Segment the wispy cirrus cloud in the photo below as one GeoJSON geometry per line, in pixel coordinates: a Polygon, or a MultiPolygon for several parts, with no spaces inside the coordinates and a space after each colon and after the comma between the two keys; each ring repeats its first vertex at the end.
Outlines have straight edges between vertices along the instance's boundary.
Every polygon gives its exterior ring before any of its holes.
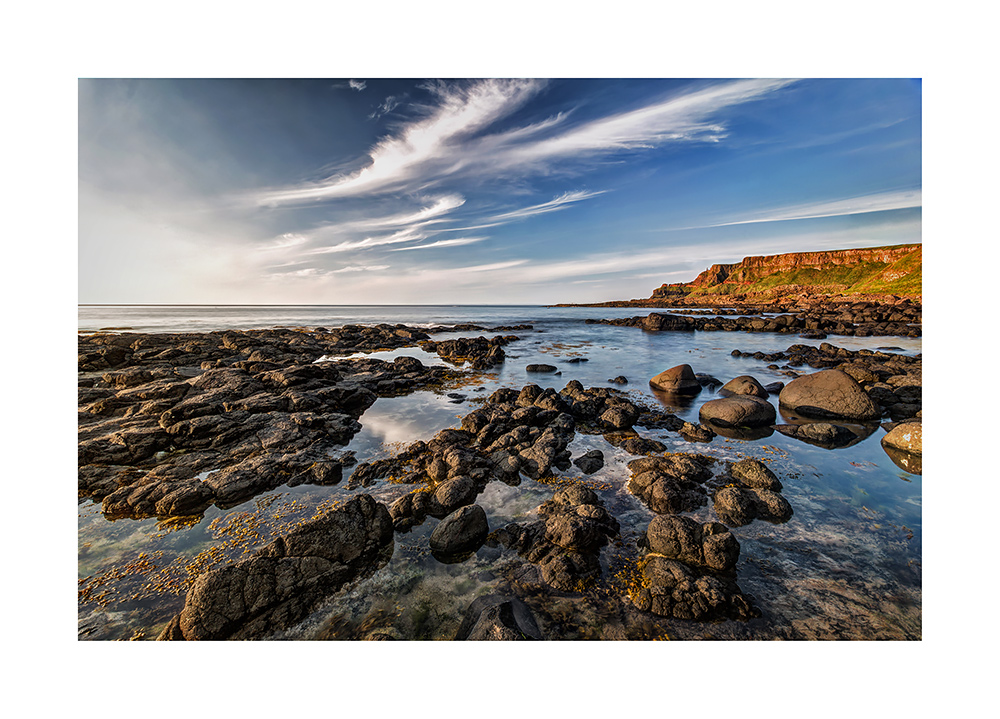
{"type": "Polygon", "coordinates": [[[536,123],[490,133],[489,128],[518,109],[541,90],[543,83],[533,80],[486,80],[468,84],[432,84],[435,105],[419,108],[420,116],[371,148],[367,164],[356,171],[314,182],[257,192],[256,201],[263,205],[282,205],[428,187],[444,179],[462,176],[495,177],[516,173],[549,172],[556,163],[579,163],[616,152],[642,150],[673,142],[718,142],[727,136],[726,125],[717,116],[728,108],[759,99],[791,84],[792,80],[744,80],[715,84],[606,117],[571,123],[571,113],[562,113],[536,123]]]}
{"type": "Polygon", "coordinates": [[[465,245],[477,243],[487,239],[487,237],[470,237],[466,238],[458,238],[442,240],[427,244],[401,248],[395,248],[389,251],[397,252],[404,251],[417,250],[465,245]]]}
{"type": "Polygon", "coordinates": [[[567,205],[594,197],[607,191],[574,191],[566,192],[546,202],[491,216],[488,220],[498,224],[564,209],[567,205]]]}
{"type": "Polygon", "coordinates": [[[922,193],[920,189],[900,191],[891,191],[834,200],[774,208],[735,219],[715,223],[672,229],[698,229],[738,225],[844,216],[903,209],[922,207],[922,193]]]}

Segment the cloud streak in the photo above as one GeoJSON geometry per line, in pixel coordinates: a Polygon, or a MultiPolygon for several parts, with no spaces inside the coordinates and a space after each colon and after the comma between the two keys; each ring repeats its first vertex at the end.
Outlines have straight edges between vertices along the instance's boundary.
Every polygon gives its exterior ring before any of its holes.
{"type": "Polygon", "coordinates": [[[559,114],[537,123],[491,133],[487,132],[494,124],[517,110],[540,91],[544,83],[533,80],[487,80],[469,84],[435,84],[431,86],[437,105],[419,108],[422,115],[372,147],[366,165],[352,173],[337,175],[321,181],[265,191],[257,194],[256,201],[265,206],[311,202],[427,187],[449,177],[474,176],[479,178],[504,177],[516,173],[549,172],[553,163],[582,162],[616,152],[642,150],[673,142],[718,142],[727,136],[726,127],[716,116],[728,108],[762,98],[790,84],[792,80],[745,80],[723,83],[663,99],[629,111],[569,125],[570,114],[559,114]]]}
{"type": "Polygon", "coordinates": [[[922,193],[920,189],[911,190],[886,192],[829,201],[789,206],[773,209],[740,219],[692,227],[674,228],[672,229],[700,229],[738,225],[844,216],[903,209],[922,207],[922,193]]]}

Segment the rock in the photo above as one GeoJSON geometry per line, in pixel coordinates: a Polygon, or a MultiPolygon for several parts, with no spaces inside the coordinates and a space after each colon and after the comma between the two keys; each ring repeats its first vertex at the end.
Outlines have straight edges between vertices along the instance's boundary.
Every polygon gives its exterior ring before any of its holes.
{"type": "Polygon", "coordinates": [[[775,428],[781,433],[808,443],[830,449],[849,446],[859,441],[862,437],[844,426],[821,422],[810,422],[812,423],[779,425],[775,428]]]}
{"type": "Polygon", "coordinates": [[[692,519],[682,516],[661,515],[653,518],[646,531],[646,541],[651,552],[689,564],[700,565],[716,571],[731,571],[735,569],[740,553],[740,544],[724,524],[713,522],[701,524],[692,519]]]}
{"type": "Polygon", "coordinates": [[[714,508],[721,521],[732,526],[741,526],[751,523],[755,518],[774,523],[782,523],[788,521],[793,513],[792,507],[782,495],[770,490],[731,486],[717,490],[713,498],[714,508]]]}
{"type": "Polygon", "coordinates": [[[765,489],[778,492],[782,490],[783,486],[776,476],[766,465],[755,459],[748,458],[739,461],[731,465],[730,472],[735,479],[745,486],[757,489],[765,489]]]}
{"type": "Polygon", "coordinates": [[[680,512],[693,511],[707,502],[707,493],[702,484],[711,477],[710,467],[715,460],[703,455],[678,453],[658,457],[646,457],[629,462],[627,466],[632,475],[626,487],[634,495],[639,497],[653,512],[674,514],[680,512]]]}
{"type": "Polygon", "coordinates": [[[632,600],[639,609],[663,616],[684,620],[707,621],[726,618],[744,620],[760,615],[742,594],[732,578],[701,574],[681,562],[656,554],[650,554],[640,562],[641,586],[630,593],[632,600]]]}
{"type": "Polygon", "coordinates": [[[911,454],[922,455],[922,422],[904,422],[894,426],[881,440],[882,447],[890,447],[911,454]]]}
{"type": "Polygon", "coordinates": [[[577,466],[584,474],[592,474],[604,467],[604,456],[602,451],[594,449],[573,460],[573,464],[577,466]]]}
{"type": "Polygon", "coordinates": [[[697,379],[690,365],[683,364],[661,372],[650,380],[650,384],[653,388],[664,392],[683,395],[694,395],[701,391],[702,386],[697,379]]]}
{"type": "Polygon", "coordinates": [[[678,431],[685,440],[696,442],[710,442],[717,434],[710,428],[701,424],[696,425],[685,421],[677,431],[678,431]]]}
{"type": "Polygon", "coordinates": [[[779,394],[784,387],[786,383],[780,381],[776,381],[763,386],[769,395],[774,394],[779,394]]]}
{"type": "Polygon", "coordinates": [[[370,572],[388,561],[393,545],[392,525],[387,508],[367,495],[359,495],[340,507],[309,521],[260,549],[250,557],[201,575],[189,591],[180,615],[168,625],[160,639],[210,640],[263,638],[304,618],[316,605],[350,580],[370,572]]]}
{"type": "Polygon", "coordinates": [[[615,430],[627,429],[632,427],[639,415],[639,411],[630,403],[623,401],[622,402],[611,406],[602,413],[599,418],[601,424],[608,428],[615,430]]]}
{"type": "Polygon", "coordinates": [[[619,523],[605,510],[596,494],[582,485],[571,485],[556,493],[553,499],[546,501],[538,508],[539,520],[523,524],[509,524],[494,535],[499,543],[511,548],[538,566],[540,576],[550,586],[561,591],[574,592],[581,591],[600,575],[601,569],[599,554],[602,547],[620,531],[619,523]]]}
{"type": "Polygon", "coordinates": [[[455,636],[455,640],[481,641],[488,640],[514,641],[519,640],[539,640],[543,638],[536,621],[529,608],[517,598],[497,595],[488,595],[475,599],[467,610],[464,619],[455,636]]]}
{"type": "Polygon", "coordinates": [[[768,391],[754,378],[748,375],[745,375],[734,378],[728,382],[719,389],[719,394],[725,397],[730,397],[736,395],[754,396],[763,399],[767,399],[769,395],[768,391]]]}
{"type": "MultiPolygon", "coordinates": [[[[477,495],[477,487],[475,482],[467,476],[459,476],[441,483],[433,493],[433,499],[440,507],[440,516],[446,516],[459,507],[473,503],[477,495]]],[[[431,511],[432,516],[435,511],[431,511]]]]}
{"type": "Polygon", "coordinates": [[[616,376],[618,377],[606,380],[610,383],[622,385],[623,384],[628,384],[628,379],[622,375],[616,376]]]}
{"type": "Polygon", "coordinates": [[[549,373],[557,371],[557,367],[549,364],[530,364],[526,366],[526,372],[531,373],[549,373]]]}
{"type": "Polygon", "coordinates": [[[713,424],[722,427],[745,427],[749,428],[764,427],[774,424],[776,417],[776,412],[773,405],[767,401],[751,395],[735,395],[733,396],[709,401],[702,406],[699,412],[700,422],[713,424]]]}
{"type": "Polygon", "coordinates": [[[430,547],[435,554],[446,555],[456,555],[468,552],[473,552],[481,546],[489,533],[487,517],[483,508],[475,504],[464,506],[445,517],[435,528],[430,537],[430,547]]]}
{"type": "Polygon", "coordinates": [[[787,409],[804,417],[822,419],[833,418],[849,419],[862,421],[878,419],[881,413],[877,406],[853,377],[840,370],[822,370],[812,374],[797,378],[788,383],[779,395],[779,403],[787,409]]]}

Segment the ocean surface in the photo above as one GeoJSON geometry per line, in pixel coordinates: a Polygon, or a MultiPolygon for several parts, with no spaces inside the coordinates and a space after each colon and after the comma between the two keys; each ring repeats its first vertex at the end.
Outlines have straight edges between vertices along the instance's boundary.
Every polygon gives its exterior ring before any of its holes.
{"type": "MultiPolygon", "coordinates": [[[[641,435],[662,441],[670,451],[698,452],[726,460],[760,458],[778,475],[795,515],[785,524],[754,523],[733,529],[742,547],[737,582],[763,614],[751,622],[696,623],[651,619],[648,638],[784,639],[919,639],[921,635],[922,477],[896,466],[880,447],[881,428],[851,447],[827,450],[775,433],[752,441],[717,437],[710,443],[692,443],[669,431],[639,429],[641,435]]],[[[794,344],[831,344],[849,349],[880,349],[911,355],[921,353],[921,338],[829,336],[826,340],[807,340],[792,334],[717,332],[644,332],[636,328],[584,324],[584,320],[645,315],[651,310],[634,308],[558,308],[535,306],[159,306],[83,305],[79,307],[79,331],[169,332],[284,327],[333,327],[345,324],[403,323],[427,328],[468,322],[487,326],[531,324],[533,329],[513,332],[521,338],[506,347],[507,362],[461,386],[378,400],[360,419],[363,428],[347,447],[362,462],[386,456],[417,439],[429,439],[442,428],[459,426],[461,416],[476,408],[475,400],[501,387],[519,388],[528,383],[559,389],[575,378],[585,386],[609,386],[608,379],[623,375],[629,380],[622,388],[637,401],[656,406],[660,401],[648,388],[649,377],[684,362],[723,381],[748,373],[764,384],[792,379],[764,362],[731,354],[733,350],[775,352],[794,344]],[[560,375],[527,375],[525,365],[541,362],[557,365],[560,375]]],[[[211,507],[202,518],[190,521],[106,520],[95,502],[79,501],[80,639],[152,639],[183,604],[185,579],[200,563],[225,552],[231,558],[256,545],[245,545],[248,535],[267,542],[270,529],[364,490],[389,505],[413,487],[386,482],[354,489],[347,469],[343,481],[334,487],[284,487],[226,511],[211,507]]],[[[469,603],[494,589],[508,555],[486,547],[463,564],[442,564],[427,553],[427,539],[437,520],[429,518],[420,527],[396,536],[396,550],[388,565],[337,594],[300,625],[275,637],[287,639],[358,639],[374,629],[403,639],[449,639],[453,636],[469,603]]],[[[605,591],[578,598],[551,598],[560,609],[541,618],[549,637],[565,639],[615,638],[606,597],[614,597],[614,571],[654,515],[626,490],[628,454],[597,436],[579,434],[569,447],[574,457],[596,447],[605,453],[606,467],[584,479],[574,466],[565,476],[588,481],[621,524],[623,543],[603,550],[605,591]]],[[[486,510],[491,528],[533,519],[533,510],[559,487],[525,478],[518,488],[492,482],[477,501],[486,510]]],[[[682,418],[696,422],[701,404],[718,396],[707,388],[686,405],[668,407],[682,418]]],[[[444,364],[440,358],[414,347],[370,355],[387,359],[408,354],[427,364],[444,364]]],[[[716,519],[710,505],[688,515],[702,522],[716,519]]],[[[468,332],[434,334],[434,340],[490,333],[468,332]]]]}

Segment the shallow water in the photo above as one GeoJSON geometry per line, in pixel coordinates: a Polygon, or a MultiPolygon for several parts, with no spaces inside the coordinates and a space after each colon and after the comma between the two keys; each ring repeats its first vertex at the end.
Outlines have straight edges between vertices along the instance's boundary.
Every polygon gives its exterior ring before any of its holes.
{"type": "MultiPolygon", "coordinates": [[[[672,451],[697,452],[732,461],[747,456],[764,460],[781,479],[795,515],[784,525],[757,522],[732,530],[742,545],[737,581],[763,614],[750,622],[695,623],[663,620],[637,611],[622,600],[615,574],[636,555],[635,540],[654,515],[626,490],[628,454],[598,436],[578,434],[570,447],[574,457],[595,447],[605,452],[605,468],[584,478],[575,467],[563,474],[592,486],[621,525],[622,541],[603,549],[604,577],[600,586],[579,598],[538,593],[523,596],[550,638],[676,638],[919,639],[921,635],[921,477],[898,468],[880,447],[881,428],[851,447],[827,451],[775,433],[753,442],[717,437],[712,443],[689,443],[673,432],[638,429],[642,435],[661,440],[672,451]]],[[[333,326],[346,323],[422,323],[533,324],[535,329],[512,332],[522,338],[506,347],[507,361],[472,384],[378,400],[361,418],[363,428],[347,447],[362,462],[385,455],[452,425],[497,387],[533,384],[560,389],[573,378],[588,386],[609,386],[606,380],[623,374],[630,382],[620,388],[649,405],[659,402],[648,387],[648,378],[681,362],[724,381],[748,373],[764,384],[791,378],[755,359],[731,357],[732,350],[775,352],[797,343],[819,345],[793,335],[721,332],[647,333],[635,328],[584,324],[583,319],[646,314],[634,308],[214,308],[210,309],[127,308],[120,310],[80,307],[80,329],[129,325],[137,331],[202,331],[233,326],[333,326]],[[525,365],[542,362],[558,366],[560,375],[526,374],[525,365]],[[465,395],[457,403],[447,393],[465,395]]],[[[265,542],[290,523],[363,490],[388,504],[414,487],[386,482],[356,489],[349,470],[336,487],[284,487],[229,510],[210,509],[197,523],[158,523],[155,519],[106,521],[90,500],[79,503],[80,578],[86,594],[80,606],[80,637],[86,639],[153,638],[182,605],[186,578],[199,569],[234,559],[265,542]]],[[[510,578],[525,567],[514,553],[487,546],[460,564],[442,564],[429,554],[426,540],[438,520],[432,518],[397,539],[389,564],[332,597],[306,621],[274,638],[363,638],[377,632],[404,639],[448,639],[454,636],[466,608],[478,595],[511,591],[510,578]]],[[[486,510],[491,529],[533,518],[533,510],[558,489],[557,483],[523,479],[518,487],[492,482],[477,501],[486,510]]],[[[921,352],[920,338],[876,337],[831,337],[824,341],[848,349],[896,347],[908,355],[921,352]]],[[[700,405],[718,395],[706,389],[686,407],[670,407],[681,417],[696,422],[700,405]]],[[[376,357],[415,356],[426,364],[442,364],[438,356],[412,348],[372,354],[376,357]]],[[[690,515],[702,522],[716,519],[708,505],[690,515]]],[[[481,333],[437,334],[435,340],[481,333]]]]}

